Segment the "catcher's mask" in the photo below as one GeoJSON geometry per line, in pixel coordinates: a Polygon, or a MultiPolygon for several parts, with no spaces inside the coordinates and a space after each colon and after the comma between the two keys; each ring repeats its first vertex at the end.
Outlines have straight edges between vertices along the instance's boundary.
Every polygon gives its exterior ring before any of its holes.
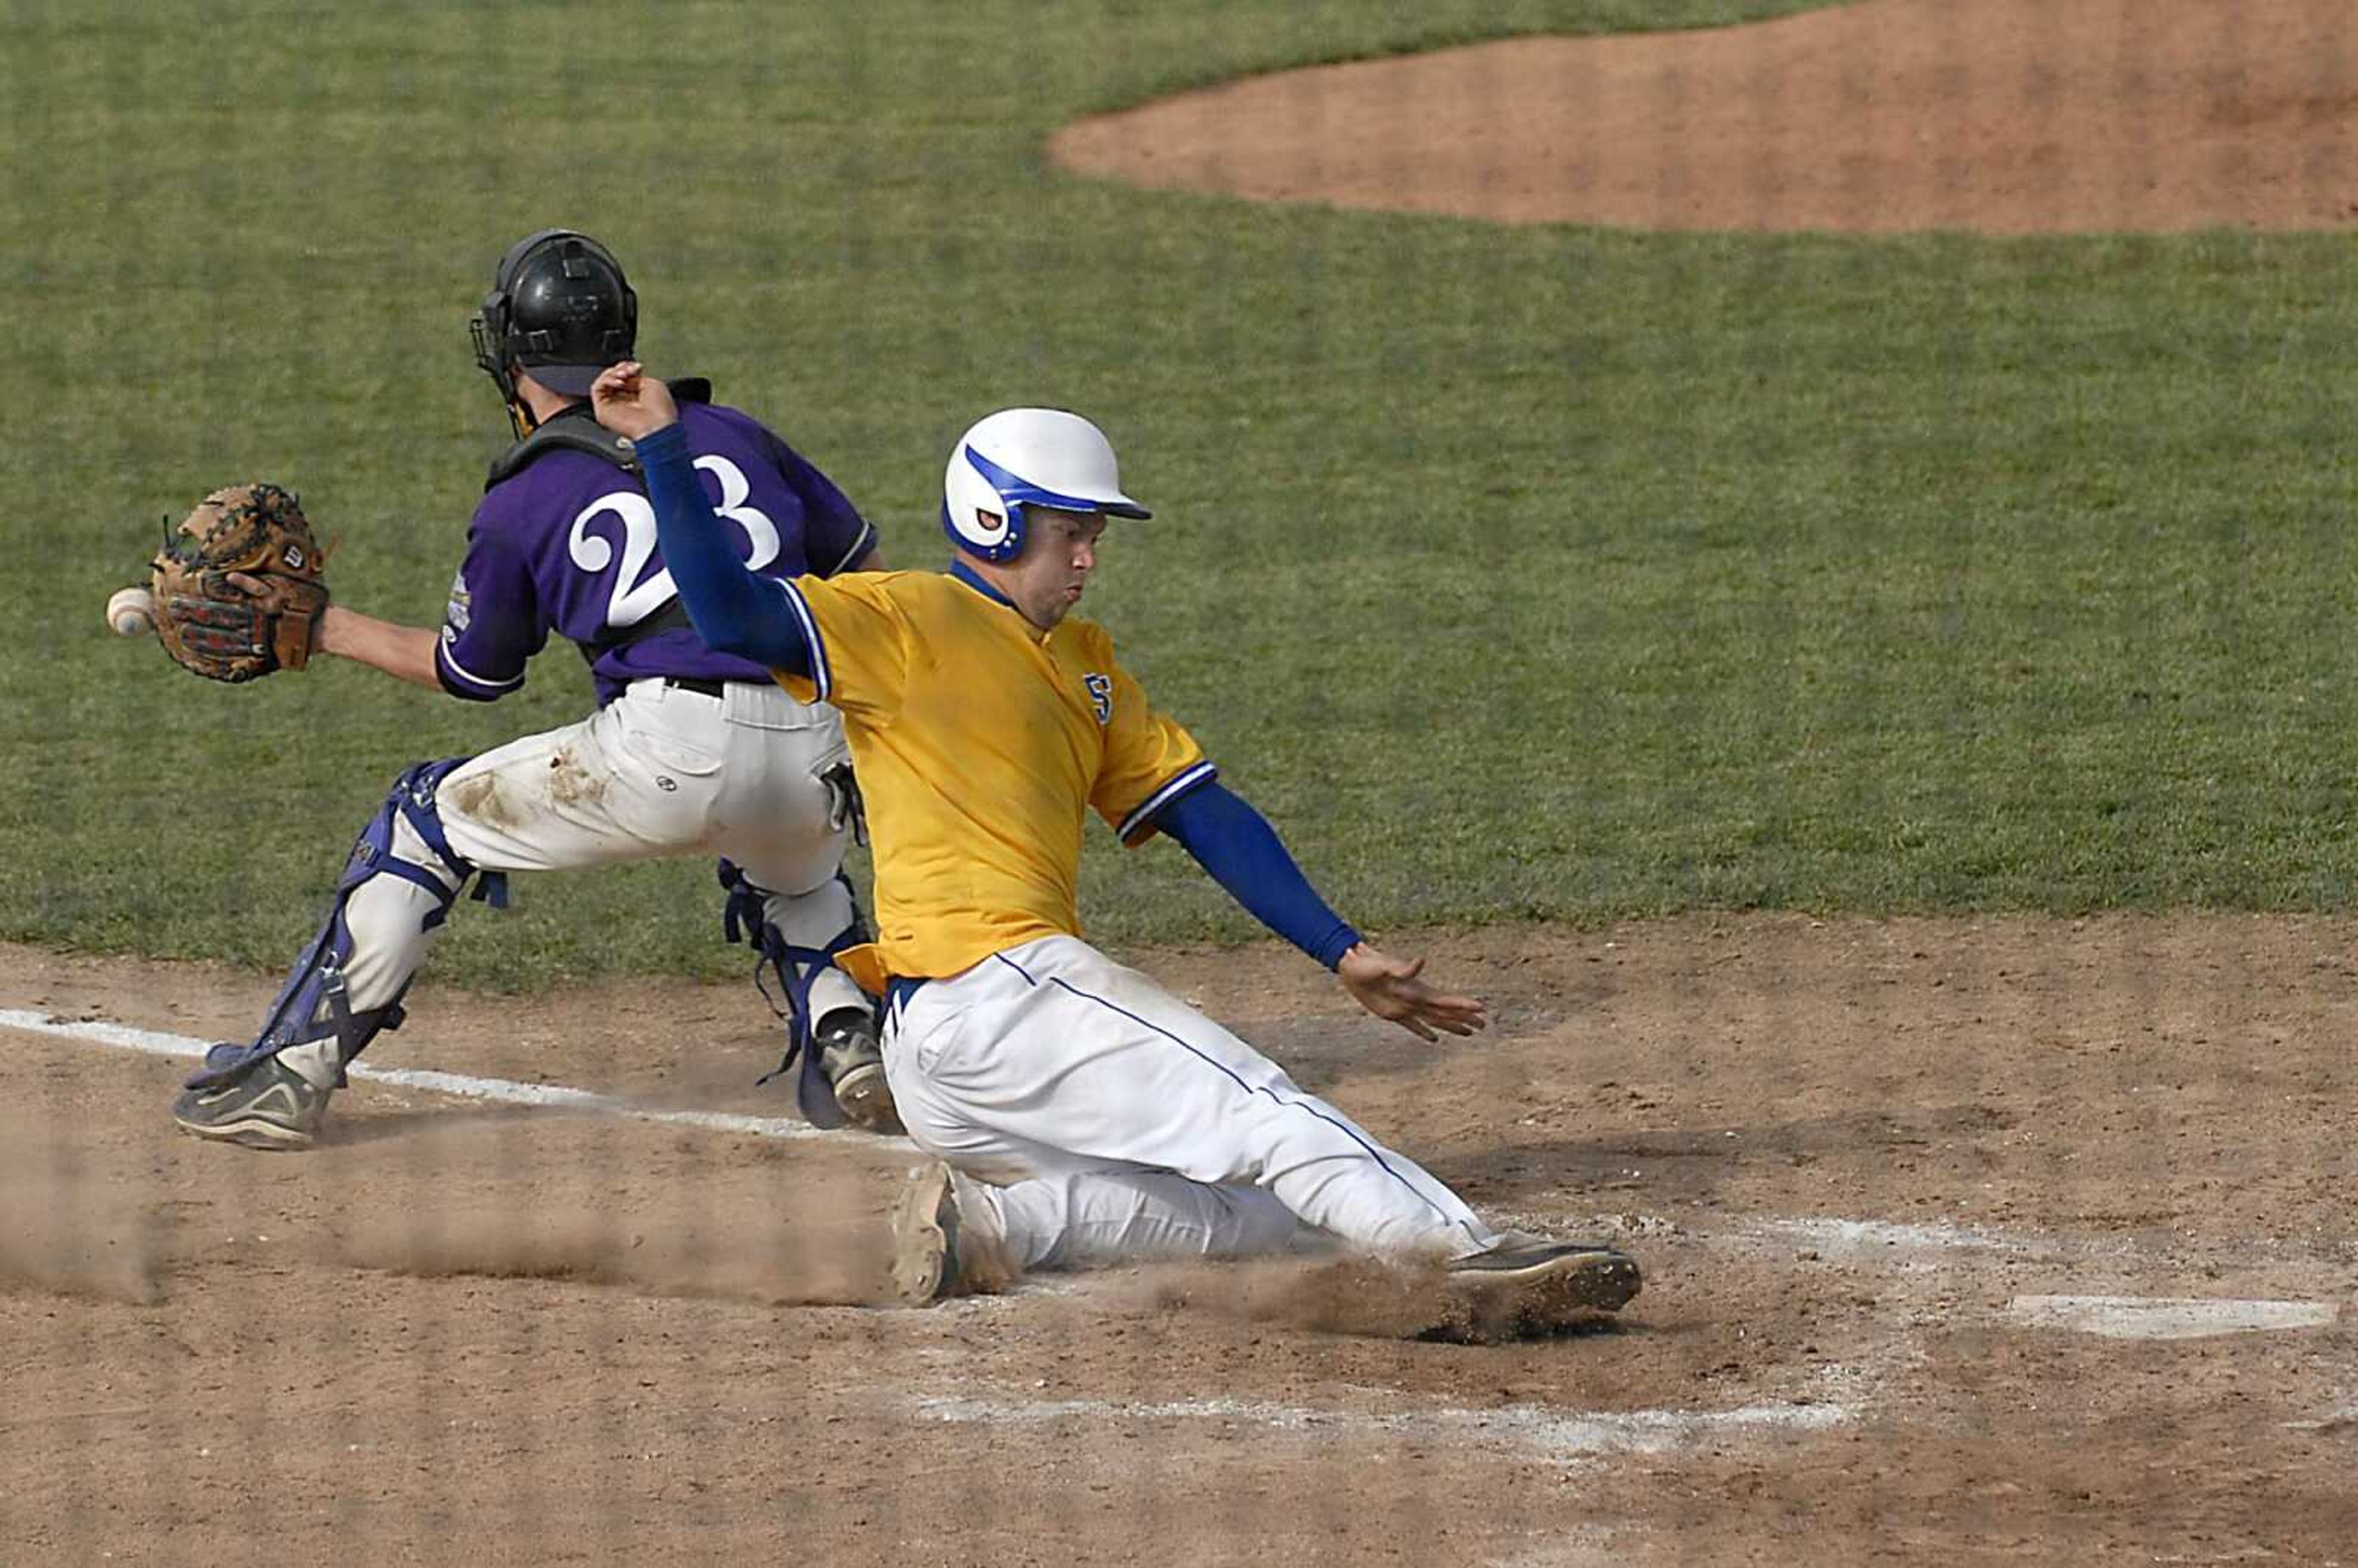
{"type": "Polygon", "coordinates": [[[638,301],[617,260],[599,241],[574,231],[548,228],[527,236],[508,250],[470,328],[477,363],[497,384],[521,438],[533,423],[518,396],[514,373],[520,366],[550,389],[565,396],[586,397],[600,371],[633,355],[638,301]]]}
{"type": "Polygon", "coordinates": [[[956,446],[945,476],[942,525],[955,546],[990,562],[1008,561],[1022,553],[1026,535],[1025,506],[1033,505],[1079,512],[1102,511],[1113,516],[1143,519],[1152,514],[1122,492],[1115,452],[1099,427],[1077,415],[1054,409],[1017,408],[994,413],[969,428],[956,446]]]}

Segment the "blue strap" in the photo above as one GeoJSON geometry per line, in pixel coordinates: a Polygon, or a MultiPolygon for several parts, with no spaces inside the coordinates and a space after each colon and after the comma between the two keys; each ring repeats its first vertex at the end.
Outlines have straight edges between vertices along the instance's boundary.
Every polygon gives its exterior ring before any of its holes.
{"type": "Polygon", "coordinates": [[[811,1015],[810,989],[819,971],[830,966],[838,953],[865,940],[867,934],[855,914],[853,924],[821,948],[790,943],[767,917],[765,892],[732,862],[723,858],[717,866],[718,880],[727,892],[722,914],[724,937],[731,943],[748,942],[757,948],[753,981],[774,1014],[786,1023],[787,1043],[776,1066],[755,1081],[757,1087],[767,1084],[800,1064],[795,1087],[798,1105],[809,1120],[824,1129],[841,1125],[844,1119],[811,1043],[817,1021],[811,1015]],[[781,995],[773,995],[763,970],[776,973],[781,995]]]}

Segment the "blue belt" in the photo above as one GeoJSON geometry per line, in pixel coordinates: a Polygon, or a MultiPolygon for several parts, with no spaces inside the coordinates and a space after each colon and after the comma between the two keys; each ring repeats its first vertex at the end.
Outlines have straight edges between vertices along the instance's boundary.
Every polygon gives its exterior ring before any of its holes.
{"type": "Polygon", "coordinates": [[[887,994],[888,1006],[895,1011],[904,1009],[918,989],[928,982],[926,979],[897,977],[888,979],[887,994]]]}

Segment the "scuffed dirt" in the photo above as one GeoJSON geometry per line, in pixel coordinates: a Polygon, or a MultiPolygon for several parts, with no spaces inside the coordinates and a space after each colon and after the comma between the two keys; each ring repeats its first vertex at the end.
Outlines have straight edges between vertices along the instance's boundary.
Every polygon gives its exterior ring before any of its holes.
{"type": "Polygon", "coordinates": [[[1097,1294],[1110,1309],[1124,1306],[1147,1315],[1170,1312],[1218,1314],[1258,1325],[1317,1333],[1479,1344],[1551,1337],[1609,1327],[1611,1317],[1573,1302],[1517,1298],[1489,1311],[1452,1295],[1440,1268],[1401,1268],[1357,1257],[1336,1256],[1315,1260],[1288,1259],[1217,1267],[1141,1269],[1128,1284],[1112,1284],[1097,1294]]]}
{"type": "Polygon", "coordinates": [[[452,809],[460,815],[494,827],[510,827],[520,826],[519,817],[500,792],[498,775],[491,771],[449,782],[452,809]]]}
{"type": "MultiPolygon", "coordinates": [[[[1647,1264],[1647,1292],[1606,1329],[1479,1347],[1417,1339],[1423,1285],[1329,1256],[1222,1269],[1118,1271],[922,1311],[854,1304],[881,1295],[882,1226],[906,1147],[854,1134],[794,1140],[470,1102],[366,1082],[340,1098],[323,1147],[297,1156],[213,1147],[175,1135],[165,1112],[185,1062],[0,1029],[5,1255],[49,1260],[0,1279],[0,1562],[711,1562],[794,1552],[829,1563],[1688,1563],[2348,1562],[2358,1518],[2348,1478],[2358,1384],[2351,1112],[2358,1103],[2358,922],[2244,917],[1874,922],[1775,916],[1396,939],[1492,1002],[1498,1026],[1478,1044],[1430,1047],[1354,1013],[1328,979],[1282,949],[1133,955],[1509,1225],[1613,1236],[1647,1264]],[[2330,1326],[2167,1341],[2109,1338],[2024,1322],[2015,1297],[2067,1294],[2312,1302],[2340,1310],[2330,1326]],[[144,1237],[131,1268],[66,1263],[144,1237]]],[[[788,1097],[752,1084],[775,1059],[774,1023],[751,989],[633,981],[531,1002],[422,988],[374,1062],[582,1087],[648,1105],[788,1115],[788,1097]]],[[[0,1005],[213,1038],[244,1033],[274,989],[270,975],[0,949],[0,1005]]]]}
{"type": "Polygon", "coordinates": [[[1973,231],[1997,233],[2181,230],[2225,224],[2269,230],[2342,229],[2358,222],[2358,38],[2342,0],[1869,0],[1778,20],[1701,32],[1509,40],[1417,56],[1298,70],[1230,83],[1071,125],[1051,138],[1052,161],[1073,171],[1162,188],[1522,223],[1566,222],[1671,230],[1973,231]]]}
{"type": "Polygon", "coordinates": [[[570,751],[561,750],[551,758],[547,786],[550,802],[557,807],[593,805],[602,799],[608,789],[608,780],[585,769],[570,751]]]}

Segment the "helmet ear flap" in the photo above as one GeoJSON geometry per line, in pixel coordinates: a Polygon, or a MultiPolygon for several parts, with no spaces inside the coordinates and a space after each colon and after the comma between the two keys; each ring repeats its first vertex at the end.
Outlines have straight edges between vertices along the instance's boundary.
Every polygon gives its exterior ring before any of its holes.
{"type": "Polygon", "coordinates": [[[1021,554],[1025,537],[1024,507],[1002,495],[978,465],[974,449],[963,444],[953,458],[946,477],[942,519],[943,528],[957,547],[987,561],[1002,562],[1021,554]]]}

